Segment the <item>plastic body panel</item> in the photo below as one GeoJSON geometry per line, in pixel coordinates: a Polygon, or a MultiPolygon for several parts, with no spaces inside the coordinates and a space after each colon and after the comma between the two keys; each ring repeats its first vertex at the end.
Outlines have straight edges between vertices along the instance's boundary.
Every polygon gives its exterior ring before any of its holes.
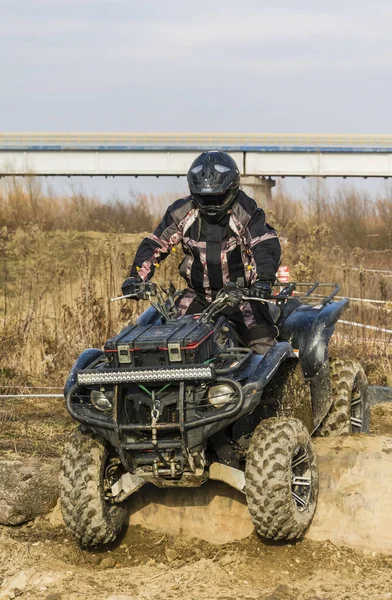
{"type": "Polygon", "coordinates": [[[162,323],[162,318],[158,311],[153,306],[149,306],[136,320],[136,325],[150,325],[160,323],[162,323]]]}
{"type": "Polygon", "coordinates": [[[280,340],[289,342],[293,349],[299,350],[299,357],[305,377],[310,379],[318,372],[321,367],[328,359],[328,345],[336,324],[341,314],[348,307],[348,299],[343,299],[341,301],[318,306],[301,305],[286,318],[281,326],[280,340]]]}
{"type": "Polygon", "coordinates": [[[71,369],[65,384],[64,391],[64,396],[67,395],[71,387],[77,383],[77,372],[89,366],[97,360],[104,357],[104,352],[100,349],[90,348],[83,351],[78,357],[74,363],[71,369]]]}
{"type": "Polygon", "coordinates": [[[279,342],[272,347],[264,357],[259,355],[253,355],[242,369],[234,373],[230,378],[242,382],[244,397],[244,401],[242,409],[235,417],[196,428],[188,434],[188,443],[191,448],[199,446],[202,447],[208,438],[217,432],[223,429],[241,417],[253,411],[258,404],[262,401],[262,394],[263,390],[274,376],[278,370],[283,361],[289,359],[299,361],[293,352],[290,344],[283,342],[279,342]]]}

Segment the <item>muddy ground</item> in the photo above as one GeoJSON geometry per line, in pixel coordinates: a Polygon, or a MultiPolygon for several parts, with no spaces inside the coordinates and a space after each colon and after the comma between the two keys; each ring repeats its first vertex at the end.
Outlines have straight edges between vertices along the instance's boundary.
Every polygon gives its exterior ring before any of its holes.
{"type": "MultiPolygon", "coordinates": [[[[362,553],[332,544],[312,542],[308,540],[286,545],[264,544],[253,534],[246,540],[218,546],[201,541],[159,534],[134,526],[113,546],[94,552],[80,550],[64,527],[56,509],[52,514],[21,526],[0,527],[0,600],[7,600],[18,597],[35,599],[62,600],[96,599],[101,600],[209,599],[230,600],[392,600],[392,557],[362,553]]],[[[71,425],[60,403],[54,402],[51,406],[19,402],[4,406],[0,418],[1,423],[0,450],[3,456],[9,452],[41,456],[57,456],[61,450],[61,441],[68,433],[71,425]]],[[[372,408],[373,433],[392,435],[392,406],[385,404],[372,408]]]]}

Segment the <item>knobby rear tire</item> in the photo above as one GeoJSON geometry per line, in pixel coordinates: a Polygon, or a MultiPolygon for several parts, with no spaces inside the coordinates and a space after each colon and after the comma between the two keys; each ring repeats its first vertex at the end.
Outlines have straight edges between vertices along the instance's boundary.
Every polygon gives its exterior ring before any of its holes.
{"type": "Polygon", "coordinates": [[[368,433],[370,429],[370,408],[367,391],[367,378],[361,365],[355,361],[338,358],[332,358],[330,361],[330,371],[333,401],[329,412],[319,428],[319,435],[323,437],[345,435],[351,435],[355,433],[368,433]],[[359,425],[359,419],[362,423],[359,425]]]}

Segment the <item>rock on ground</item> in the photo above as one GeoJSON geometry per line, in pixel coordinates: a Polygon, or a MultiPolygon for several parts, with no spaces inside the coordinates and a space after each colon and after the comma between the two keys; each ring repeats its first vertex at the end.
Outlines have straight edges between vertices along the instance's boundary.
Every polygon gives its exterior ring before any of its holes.
{"type": "Polygon", "coordinates": [[[58,494],[58,477],[59,465],[58,461],[51,461],[25,457],[21,459],[16,457],[0,458],[0,524],[13,525],[22,523],[47,512],[55,505],[58,494]]]}

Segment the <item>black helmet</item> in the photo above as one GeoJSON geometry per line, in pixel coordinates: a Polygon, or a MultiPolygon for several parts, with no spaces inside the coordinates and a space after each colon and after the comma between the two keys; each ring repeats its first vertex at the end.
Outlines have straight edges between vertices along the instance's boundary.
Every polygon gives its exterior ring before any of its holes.
{"type": "Polygon", "coordinates": [[[228,209],[232,206],[236,198],[240,182],[240,174],[237,165],[231,156],[224,152],[216,151],[208,151],[201,154],[192,164],[188,172],[187,177],[190,190],[193,199],[202,214],[209,220],[218,221],[226,214],[228,209]]]}

